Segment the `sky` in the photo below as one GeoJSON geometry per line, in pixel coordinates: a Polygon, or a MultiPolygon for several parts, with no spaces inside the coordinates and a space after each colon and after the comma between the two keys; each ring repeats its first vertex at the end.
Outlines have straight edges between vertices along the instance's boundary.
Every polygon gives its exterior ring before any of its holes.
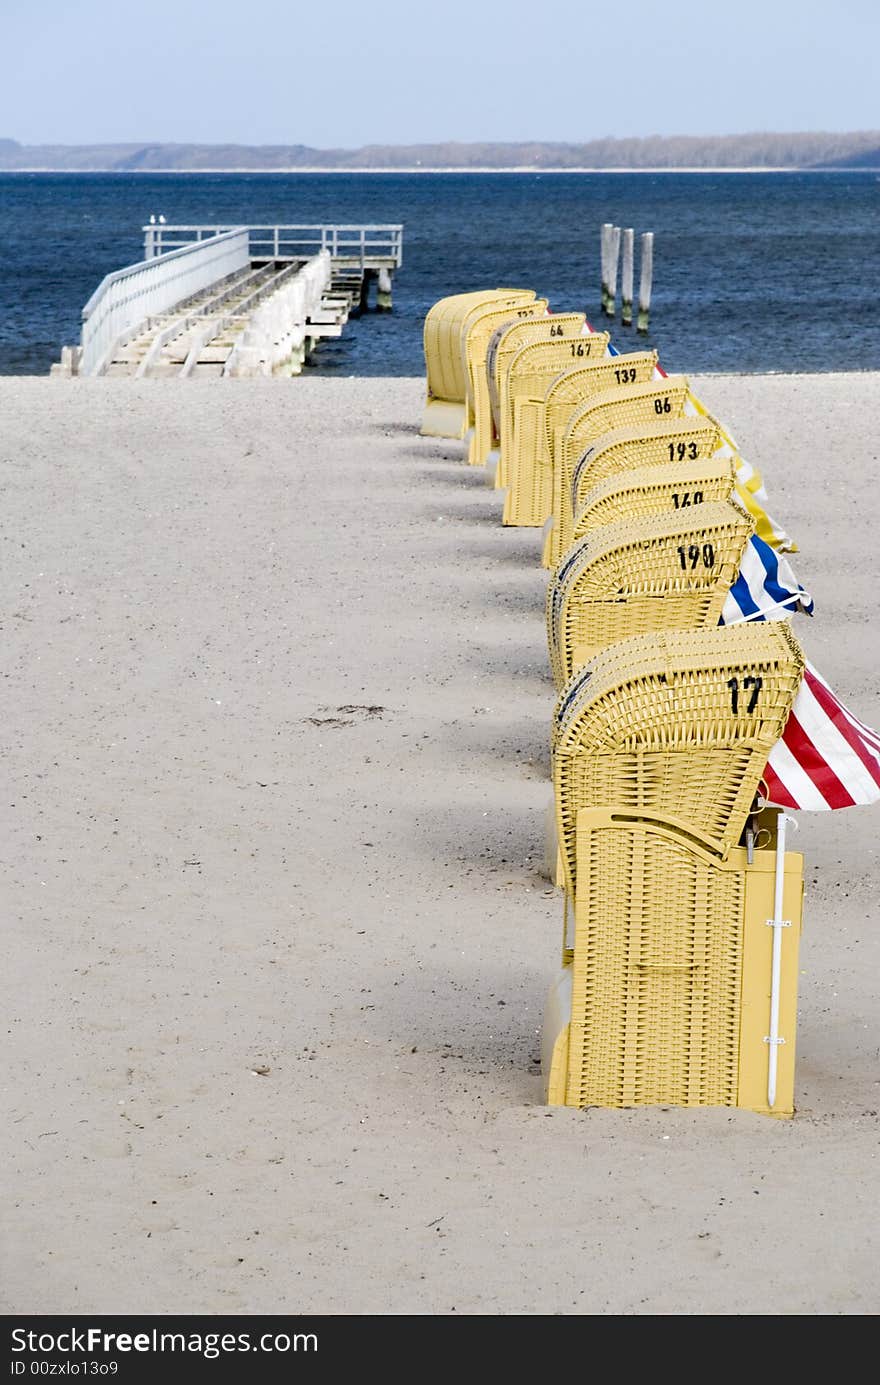
{"type": "Polygon", "coordinates": [[[0,51],[4,55],[0,103],[0,136],[28,143],[180,142],[307,145],[321,149],[418,142],[531,140],[575,142],[610,136],[873,130],[880,128],[877,70],[880,11],[878,0],[651,0],[507,0],[444,0],[438,4],[385,0],[380,5],[339,0],[305,9],[292,0],[198,0],[151,0],[149,5],[126,5],[117,0],[0,0],[0,51]]]}

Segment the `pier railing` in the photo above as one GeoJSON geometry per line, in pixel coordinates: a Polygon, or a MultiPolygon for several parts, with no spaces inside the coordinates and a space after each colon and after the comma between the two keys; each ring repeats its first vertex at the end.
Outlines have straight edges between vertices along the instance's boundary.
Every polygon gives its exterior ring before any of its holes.
{"type": "Polygon", "coordinates": [[[78,371],[84,375],[98,374],[115,344],[151,317],[163,312],[221,279],[247,266],[250,261],[248,229],[227,227],[218,233],[196,239],[154,257],[107,274],[82,310],[82,352],[78,371]]]}
{"type": "MultiPolygon", "coordinates": [[[[322,251],[327,251],[333,260],[357,263],[363,268],[385,266],[398,269],[402,264],[403,224],[374,225],[305,224],[297,225],[254,226],[248,228],[251,259],[284,260],[290,259],[305,260],[322,251]]],[[[166,255],[181,247],[226,233],[235,228],[225,225],[173,225],[162,223],[143,226],[145,241],[145,260],[166,255]]]]}

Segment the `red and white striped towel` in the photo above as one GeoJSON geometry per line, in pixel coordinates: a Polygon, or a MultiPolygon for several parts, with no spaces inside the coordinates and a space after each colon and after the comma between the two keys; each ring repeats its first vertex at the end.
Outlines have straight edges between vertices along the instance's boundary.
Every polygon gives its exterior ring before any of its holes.
{"type": "Polygon", "coordinates": [[[782,737],[772,749],[764,776],[769,801],[777,806],[798,810],[829,810],[880,802],[880,735],[862,723],[845,708],[813,666],[807,663],[805,673],[782,737]]]}

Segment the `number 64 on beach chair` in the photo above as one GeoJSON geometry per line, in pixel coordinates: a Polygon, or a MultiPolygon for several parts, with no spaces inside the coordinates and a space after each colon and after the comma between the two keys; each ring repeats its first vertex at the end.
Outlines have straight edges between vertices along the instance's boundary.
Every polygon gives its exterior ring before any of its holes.
{"type": "MultiPolygon", "coordinates": [[[[501,453],[501,397],[506,385],[506,376],[512,361],[525,346],[537,343],[559,342],[586,335],[586,319],[584,313],[553,313],[546,316],[504,324],[496,329],[490,341],[486,357],[486,372],[490,403],[492,440],[486,464],[498,469],[501,453]]],[[[497,470],[493,478],[497,489],[500,483],[497,470]]]]}

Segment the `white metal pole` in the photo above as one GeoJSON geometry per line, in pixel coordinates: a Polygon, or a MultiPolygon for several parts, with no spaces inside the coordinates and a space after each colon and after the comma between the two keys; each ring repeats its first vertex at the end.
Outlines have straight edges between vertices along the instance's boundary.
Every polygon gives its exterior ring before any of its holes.
{"type": "Polygon", "coordinates": [[[765,1041],[769,1046],[768,1081],[768,1106],[772,1111],[776,1098],[778,1047],[786,1042],[779,1034],[779,1015],[782,930],[791,926],[790,921],[783,918],[783,896],[784,892],[786,827],[789,821],[795,822],[781,811],[777,819],[777,838],[775,874],[774,916],[766,922],[773,928],[771,981],[770,1032],[765,1041]]]}
{"type": "Polygon", "coordinates": [[[610,317],[615,316],[621,236],[621,228],[617,226],[612,226],[609,247],[609,298],[607,312],[610,317]]]}
{"type": "Polygon", "coordinates": [[[653,232],[644,232],[641,237],[641,251],[640,284],[637,323],[637,331],[644,333],[648,332],[652,288],[653,258],[653,232]]]}
{"type": "Polygon", "coordinates": [[[603,223],[601,227],[601,303],[602,311],[607,314],[609,299],[609,280],[610,246],[613,227],[612,223],[603,223]]]}
{"type": "Polygon", "coordinates": [[[634,245],[634,228],[625,228],[622,232],[621,308],[621,321],[623,325],[631,325],[633,314],[634,245]]]}

